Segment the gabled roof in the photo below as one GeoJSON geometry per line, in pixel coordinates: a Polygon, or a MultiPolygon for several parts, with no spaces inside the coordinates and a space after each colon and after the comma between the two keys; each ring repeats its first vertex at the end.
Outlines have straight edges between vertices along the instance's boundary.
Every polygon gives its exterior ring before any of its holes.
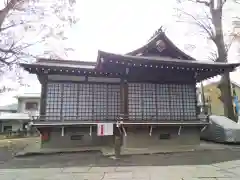
{"type": "Polygon", "coordinates": [[[154,52],[153,51],[153,50],[157,51],[158,56],[167,56],[171,58],[174,58],[186,60],[195,60],[194,58],[188,55],[177,47],[167,36],[164,31],[161,28],[157,30],[147,43],[141,47],[133,51],[126,54],[126,55],[139,56],[146,56],[146,54],[150,51],[154,52]],[[157,43],[159,42],[161,41],[164,43],[165,49],[164,48],[161,52],[157,47],[157,43]]]}

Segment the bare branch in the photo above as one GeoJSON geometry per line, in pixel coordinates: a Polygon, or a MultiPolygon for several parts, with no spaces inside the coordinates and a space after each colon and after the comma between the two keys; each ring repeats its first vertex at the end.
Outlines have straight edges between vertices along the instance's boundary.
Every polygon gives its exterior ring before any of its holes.
{"type": "Polygon", "coordinates": [[[204,5],[209,7],[210,6],[210,2],[198,0],[194,1],[197,3],[204,4],[204,5]]]}
{"type": "Polygon", "coordinates": [[[184,11],[180,9],[177,10],[179,11],[183,14],[189,17],[193,20],[193,23],[197,25],[202,29],[208,34],[209,38],[213,39],[214,35],[214,34],[213,30],[211,26],[200,19],[198,19],[191,14],[184,11]]]}
{"type": "Polygon", "coordinates": [[[0,11],[0,26],[1,28],[4,21],[10,10],[14,9],[14,7],[19,3],[21,3],[25,0],[8,0],[6,6],[1,10],[0,11]]]}
{"type": "MultiPolygon", "coordinates": [[[[32,4],[26,4],[30,0],[7,0],[6,6],[0,10],[0,31],[1,35],[0,44],[0,77],[9,71],[10,72],[14,70],[10,68],[12,67],[17,68],[19,62],[29,61],[29,59],[37,58],[39,55],[34,55],[29,52],[28,48],[38,43],[42,43],[48,38],[53,38],[61,40],[68,39],[64,33],[64,29],[66,25],[70,27],[75,24],[78,20],[74,15],[68,14],[74,11],[73,7],[77,0],[65,0],[49,2],[49,6],[45,7],[37,3],[32,6],[32,4]],[[20,31],[28,32],[28,30],[41,39],[36,42],[32,43],[26,43],[23,38],[27,36],[23,35],[19,40],[19,35],[14,32],[16,27],[19,27],[19,25],[23,25],[22,27],[20,26],[20,31]],[[44,21],[48,18],[56,18],[57,17],[57,21],[50,24],[44,21]],[[20,20],[23,18],[15,18],[15,16],[23,16],[29,16],[27,17],[33,20],[28,21],[26,20],[20,20]],[[29,26],[34,27],[29,29],[27,23],[29,23],[29,26]],[[27,28],[24,26],[27,25],[27,28]]],[[[8,91],[7,87],[1,86],[0,89],[0,93],[2,92],[1,90],[8,91]]],[[[21,71],[19,71],[14,78],[21,78],[21,71]]],[[[66,52],[71,50],[71,48],[63,48],[66,56],[67,56],[66,52]]],[[[35,2],[34,0],[31,2],[35,2]]]]}
{"type": "Polygon", "coordinates": [[[0,27],[0,32],[2,32],[6,30],[9,30],[11,28],[17,27],[17,26],[29,24],[29,23],[33,23],[33,21],[20,21],[20,23],[13,23],[9,25],[7,25],[4,27],[0,27]]]}
{"type": "Polygon", "coordinates": [[[14,89],[13,88],[9,88],[9,87],[4,86],[0,88],[0,94],[6,92],[13,91],[14,89]]]}
{"type": "MultiPolygon", "coordinates": [[[[185,0],[186,1],[194,3],[197,3],[202,4],[209,7],[210,6],[210,2],[198,0],[185,0]]],[[[178,3],[182,3],[184,0],[177,0],[178,3]]]]}
{"type": "Polygon", "coordinates": [[[235,36],[230,36],[230,40],[229,43],[225,43],[225,48],[227,53],[228,53],[233,43],[237,37],[235,36]]]}
{"type": "Polygon", "coordinates": [[[209,52],[208,59],[212,61],[217,61],[215,60],[219,57],[218,56],[217,52],[209,52]]]}

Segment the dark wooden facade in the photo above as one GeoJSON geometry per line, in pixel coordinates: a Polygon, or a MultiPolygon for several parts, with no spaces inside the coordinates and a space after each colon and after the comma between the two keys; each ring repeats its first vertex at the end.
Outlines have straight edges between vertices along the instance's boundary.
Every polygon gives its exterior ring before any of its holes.
{"type": "Polygon", "coordinates": [[[93,67],[89,69],[74,67],[75,68],[65,66],[61,67],[55,65],[55,67],[49,66],[47,62],[44,66],[40,64],[41,60],[35,64],[24,64],[25,69],[38,75],[42,85],[41,120],[44,120],[44,115],[48,116],[45,120],[58,122],[67,121],[104,121],[106,120],[115,122],[122,116],[128,120],[143,120],[147,121],[154,120],[158,121],[171,120],[197,120],[195,108],[196,104],[196,93],[195,84],[203,79],[208,78],[226,71],[231,70],[238,64],[208,64],[207,68],[203,67],[207,64],[203,64],[192,62],[182,63],[170,60],[158,61],[149,63],[149,59],[145,62],[140,59],[136,60],[128,60],[129,56],[113,55],[120,59],[115,59],[112,56],[106,57],[106,53],[104,53],[102,62],[98,62],[97,69],[93,67]]]}
{"type": "Polygon", "coordinates": [[[125,128],[137,127],[139,126],[149,128],[163,126],[171,126],[180,127],[185,126],[202,127],[208,123],[199,119],[197,112],[196,83],[211,77],[227,72],[233,71],[239,64],[210,63],[197,61],[176,48],[163,32],[158,32],[146,45],[126,55],[120,55],[99,51],[96,63],[83,62],[79,61],[67,61],[39,59],[36,63],[30,64],[21,64],[22,67],[29,72],[37,75],[42,85],[41,110],[40,116],[31,123],[39,128],[84,126],[91,128],[100,122],[107,122],[114,123],[116,128],[115,135],[119,136],[122,133],[126,135],[127,133],[125,128]]]}

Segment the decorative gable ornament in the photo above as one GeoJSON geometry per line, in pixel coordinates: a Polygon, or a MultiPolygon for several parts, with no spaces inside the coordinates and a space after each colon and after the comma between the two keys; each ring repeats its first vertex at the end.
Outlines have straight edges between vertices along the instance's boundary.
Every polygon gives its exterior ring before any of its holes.
{"type": "Polygon", "coordinates": [[[157,50],[160,52],[162,52],[165,48],[166,50],[166,45],[163,40],[158,40],[156,43],[157,50]]]}

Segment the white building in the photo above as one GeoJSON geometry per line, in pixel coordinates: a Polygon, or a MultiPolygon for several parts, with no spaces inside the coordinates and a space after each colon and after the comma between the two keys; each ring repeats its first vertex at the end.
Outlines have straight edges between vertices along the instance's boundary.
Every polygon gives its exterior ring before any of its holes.
{"type": "Polygon", "coordinates": [[[5,132],[23,130],[25,129],[25,125],[31,120],[31,116],[33,116],[38,115],[40,106],[40,94],[38,93],[27,93],[14,97],[18,99],[17,104],[14,104],[0,107],[0,132],[5,132]]]}

